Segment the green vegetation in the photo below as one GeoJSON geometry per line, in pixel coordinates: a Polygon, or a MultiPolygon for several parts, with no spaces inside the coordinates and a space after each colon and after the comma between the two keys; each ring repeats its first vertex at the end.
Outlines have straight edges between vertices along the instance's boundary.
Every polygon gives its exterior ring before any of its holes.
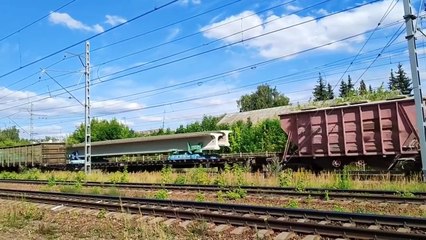
{"type": "Polygon", "coordinates": [[[249,94],[241,96],[237,102],[240,112],[250,111],[260,109],[275,107],[289,105],[290,99],[284,95],[278,92],[277,88],[271,88],[268,84],[258,85],[256,92],[249,94]]]}
{"type": "Polygon", "coordinates": [[[169,198],[169,192],[165,189],[161,189],[157,191],[154,196],[155,199],[164,200],[169,198]]]}
{"type": "MultiPolygon", "coordinates": [[[[105,120],[91,119],[91,133],[93,142],[98,141],[119,139],[137,137],[140,136],[124,124],[120,123],[115,119],[109,120],[111,121],[105,120]]],[[[84,142],[85,137],[85,128],[83,122],[69,137],[66,141],[70,144],[72,144],[84,142]]]]}
{"type": "Polygon", "coordinates": [[[319,74],[319,75],[317,83],[318,83],[314,88],[313,93],[314,101],[322,101],[334,99],[334,95],[332,87],[329,83],[327,84],[324,80],[320,73],[319,74]]]}

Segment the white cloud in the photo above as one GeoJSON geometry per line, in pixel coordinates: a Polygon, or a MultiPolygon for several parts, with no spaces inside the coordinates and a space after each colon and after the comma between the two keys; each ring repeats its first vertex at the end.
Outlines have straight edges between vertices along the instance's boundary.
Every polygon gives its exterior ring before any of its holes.
{"type": "Polygon", "coordinates": [[[163,117],[157,116],[140,116],[139,119],[140,120],[144,122],[159,122],[163,121],[163,117]]]}
{"type": "Polygon", "coordinates": [[[327,15],[330,13],[326,10],[321,8],[322,9],[317,10],[316,13],[320,15],[327,15]]]}
{"type": "Polygon", "coordinates": [[[106,23],[112,26],[115,26],[119,24],[123,23],[127,21],[125,18],[119,16],[111,15],[105,15],[106,19],[105,23],[106,23]]]}
{"type": "Polygon", "coordinates": [[[166,41],[169,41],[175,38],[181,31],[181,29],[179,28],[174,28],[169,31],[169,35],[166,37],[166,41]]]}
{"type": "Polygon", "coordinates": [[[65,26],[70,29],[75,30],[81,30],[89,32],[99,33],[104,31],[103,27],[101,25],[97,24],[90,26],[81,22],[77,20],[72,17],[67,13],[52,12],[49,16],[49,20],[51,23],[65,26]]]}
{"type": "Polygon", "coordinates": [[[195,5],[197,5],[201,4],[201,0],[182,0],[178,2],[183,5],[189,5],[187,4],[191,3],[195,5]]]}
{"type": "MultiPolygon", "coordinates": [[[[314,20],[313,16],[300,16],[295,14],[278,16],[272,15],[265,18],[255,14],[251,11],[245,11],[237,15],[231,16],[221,21],[203,27],[202,30],[207,30],[203,35],[208,38],[215,39],[225,38],[222,40],[226,43],[232,43],[260,35],[277,30],[277,32],[270,34],[244,42],[244,46],[255,50],[262,56],[266,58],[274,58],[293,53],[337,40],[346,37],[369,30],[374,28],[388,7],[390,1],[384,1],[358,8],[351,11],[342,13],[318,20],[314,20]],[[311,20],[311,22],[283,30],[280,29],[311,20]],[[253,28],[240,34],[235,33],[248,28],[253,28]],[[241,21],[235,21],[241,19],[241,21]]],[[[333,44],[323,48],[326,50],[335,50],[350,49],[351,44],[358,43],[364,40],[366,36],[362,36],[337,44],[333,44]]],[[[402,4],[399,3],[389,15],[383,25],[390,22],[401,20],[402,4]]]]}
{"type": "Polygon", "coordinates": [[[293,5],[290,4],[286,6],[286,9],[289,11],[297,11],[302,9],[303,8],[293,5]]]}

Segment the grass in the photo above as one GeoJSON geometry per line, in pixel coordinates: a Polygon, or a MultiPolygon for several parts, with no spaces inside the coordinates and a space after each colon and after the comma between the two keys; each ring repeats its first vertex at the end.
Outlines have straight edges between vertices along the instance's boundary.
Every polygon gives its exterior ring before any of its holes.
{"type": "Polygon", "coordinates": [[[204,222],[199,222],[195,221],[187,230],[179,228],[176,226],[166,226],[162,224],[149,224],[145,221],[133,220],[123,217],[110,217],[106,216],[106,211],[100,211],[97,216],[83,213],[69,212],[52,212],[48,210],[43,210],[30,203],[22,202],[18,204],[4,204],[0,205],[0,231],[3,233],[1,239],[144,239],[151,240],[186,239],[228,239],[212,232],[206,232],[208,225],[204,222]]]}
{"type": "MultiPolygon", "coordinates": [[[[32,170],[31,172],[17,173],[4,172],[0,173],[0,179],[40,179],[49,181],[49,186],[56,186],[58,181],[75,181],[76,185],[73,186],[61,187],[63,192],[80,192],[78,184],[87,181],[109,182],[112,180],[116,183],[126,182],[145,183],[157,183],[164,184],[168,183],[191,184],[213,184],[221,186],[233,185],[238,186],[244,185],[294,187],[299,191],[303,191],[307,188],[363,189],[388,190],[398,191],[405,196],[411,196],[411,193],[417,191],[426,191],[426,184],[422,182],[420,175],[415,175],[410,178],[401,178],[397,180],[391,180],[390,174],[365,180],[350,177],[344,173],[338,174],[331,172],[322,173],[317,175],[311,172],[302,170],[296,171],[284,170],[270,176],[266,177],[261,173],[251,173],[242,167],[228,167],[220,173],[211,171],[210,169],[200,168],[189,169],[184,172],[177,173],[173,169],[168,168],[160,172],[139,172],[135,173],[123,172],[107,173],[95,171],[86,176],[83,172],[69,172],[63,171],[41,172],[32,170]]],[[[94,193],[100,189],[93,189],[94,193]]],[[[114,189],[110,191],[114,194],[114,189]]]]}

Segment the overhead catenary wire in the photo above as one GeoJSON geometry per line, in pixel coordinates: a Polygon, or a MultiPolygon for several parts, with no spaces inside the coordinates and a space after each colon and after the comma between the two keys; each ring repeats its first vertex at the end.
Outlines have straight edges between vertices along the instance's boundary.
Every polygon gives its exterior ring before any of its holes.
{"type": "Polygon", "coordinates": [[[86,42],[116,29],[136,20],[137,20],[145,16],[160,10],[179,1],[180,0],[172,0],[151,10],[145,12],[124,22],[107,29],[104,31],[96,34],[63,48],[59,50],[57,50],[49,54],[39,58],[38,59],[25,64],[8,72],[4,73],[0,75],[0,79],[12,74],[25,68],[33,65],[51,57],[54,56],[71,48],[86,42]]]}
{"type": "Polygon", "coordinates": [[[55,9],[56,10],[52,11],[45,15],[37,19],[22,27],[0,38],[0,42],[1,42],[7,39],[12,36],[17,34],[24,30],[41,21],[48,17],[53,13],[58,11],[68,6],[77,1],[78,0],[72,0],[68,2],[55,9]]]}

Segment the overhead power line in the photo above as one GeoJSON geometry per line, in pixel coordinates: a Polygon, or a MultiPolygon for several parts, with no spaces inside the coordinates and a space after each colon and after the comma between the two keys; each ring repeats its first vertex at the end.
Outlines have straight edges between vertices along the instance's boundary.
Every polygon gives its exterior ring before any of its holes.
{"type": "Polygon", "coordinates": [[[61,49],[47,55],[38,59],[23,65],[10,71],[0,75],[0,79],[11,74],[16,72],[22,69],[35,64],[53,56],[65,51],[80,44],[84,43],[97,37],[107,33],[124,25],[134,21],[145,16],[157,11],[170,5],[179,1],[180,0],[172,0],[160,6],[148,11],[117,25],[105,30],[105,31],[98,33],[92,36],[77,42],[73,44],[61,49]]]}
{"type": "Polygon", "coordinates": [[[53,13],[58,11],[66,7],[76,1],[78,0],[73,0],[61,6],[53,11],[50,12],[50,13],[43,16],[26,25],[11,33],[1,38],[0,37],[0,42],[1,42],[6,39],[24,30],[38,22],[39,22],[44,19],[48,17],[53,13]]]}

